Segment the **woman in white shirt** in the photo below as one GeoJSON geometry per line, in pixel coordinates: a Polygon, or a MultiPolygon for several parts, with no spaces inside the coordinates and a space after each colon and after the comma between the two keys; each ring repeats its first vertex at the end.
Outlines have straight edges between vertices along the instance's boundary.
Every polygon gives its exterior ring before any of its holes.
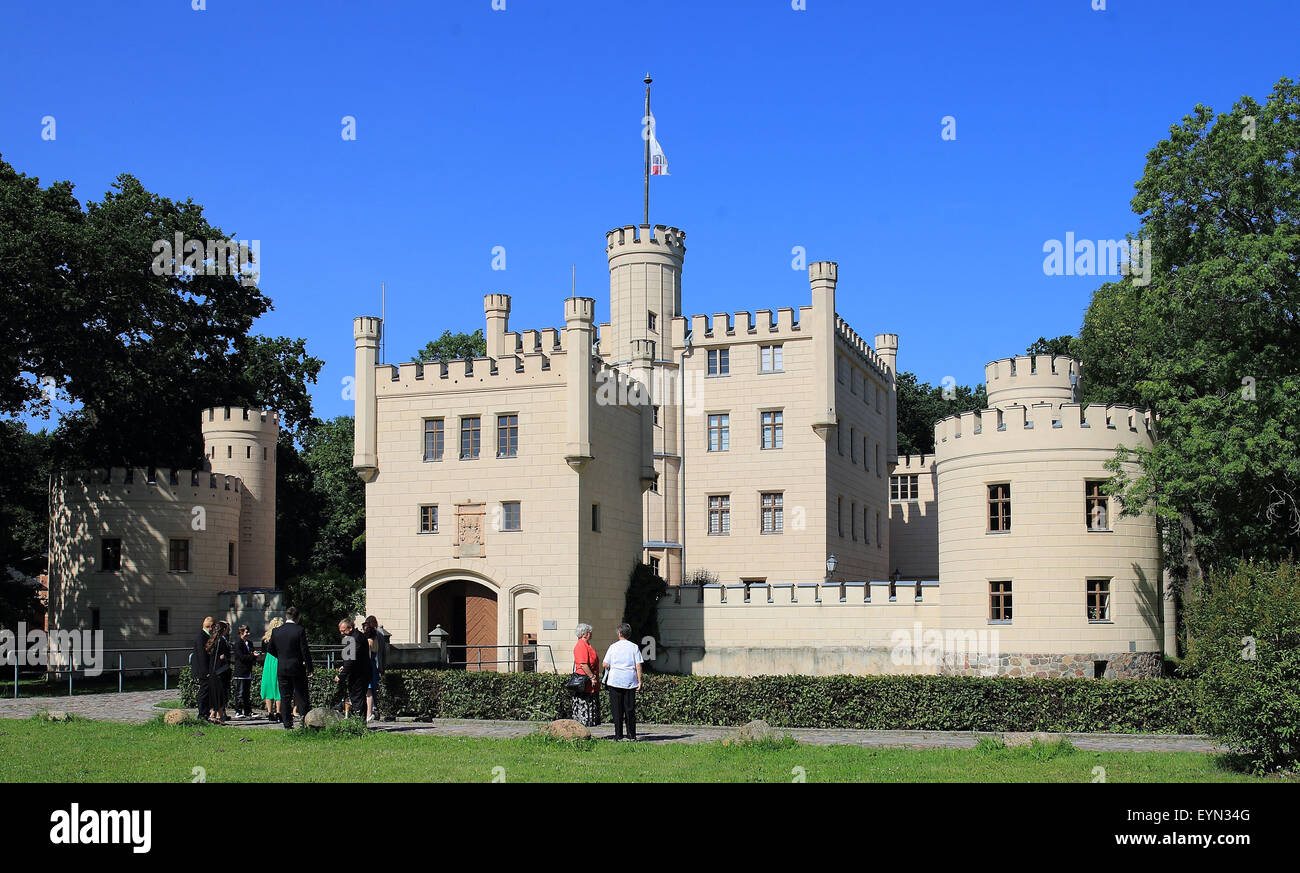
{"type": "Polygon", "coordinates": [[[614,740],[619,741],[624,739],[624,722],[626,721],[626,739],[632,741],[637,740],[636,729],[635,706],[636,691],[641,687],[643,658],[639,647],[628,639],[633,631],[627,622],[618,625],[617,633],[620,639],[609,647],[603,660],[603,667],[609,672],[605,683],[609,691],[615,731],[614,740]]]}

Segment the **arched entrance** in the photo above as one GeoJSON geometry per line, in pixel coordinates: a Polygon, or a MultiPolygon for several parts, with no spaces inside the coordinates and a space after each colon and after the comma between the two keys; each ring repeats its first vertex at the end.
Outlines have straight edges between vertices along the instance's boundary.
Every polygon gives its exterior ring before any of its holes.
{"type": "Polygon", "coordinates": [[[449,655],[453,663],[467,662],[464,668],[470,670],[496,670],[498,665],[489,662],[499,661],[498,648],[477,648],[497,646],[497,594],[490,588],[475,581],[455,579],[437,585],[425,595],[429,629],[440,625],[448,633],[449,655]]]}

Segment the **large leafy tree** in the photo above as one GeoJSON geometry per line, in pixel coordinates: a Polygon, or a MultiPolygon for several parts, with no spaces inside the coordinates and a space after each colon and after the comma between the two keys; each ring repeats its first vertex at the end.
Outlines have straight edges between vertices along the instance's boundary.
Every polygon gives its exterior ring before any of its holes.
{"type": "Polygon", "coordinates": [[[1159,438],[1153,450],[1137,452],[1141,473],[1116,477],[1127,512],[1152,511],[1162,522],[1170,567],[1182,577],[1184,597],[1199,586],[1207,568],[1238,556],[1272,559],[1294,553],[1300,544],[1300,337],[1296,306],[1300,298],[1300,185],[1295,164],[1300,145],[1300,88],[1284,77],[1262,105],[1248,96],[1219,116],[1200,104],[1150,152],[1132,204],[1141,222],[1140,238],[1151,241],[1154,263],[1149,286],[1136,284],[1131,276],[1098,288],[1087,311],[1081,337],[1088,395],[1091,400],[1142,404],[1157,413],[1159,438]]]}
{"type": "Polygon", "coordinates": [[[416,352],[413,360],[420,362],[459,360],[486,356],[486,343],[483,330],[479,329],[473,333],[458,332],[454,333],[446,329],[437,340],[430,341],[425,347],[416,352]]]}
{"type": "Polygon", "coordinates": [[[303,340],[250,335],[254,320],[271,308],[271,302],[251,280],[251,268],[236,257],[218,257],[198,270],[186,269],[184,250],[166,255],[160,242],[191,241],[216,242],[233,238],[208,222],[199,204],[173,201],[150,192],[134,177],[122,174],[102,200],[80,205],[69,182],[56,182],[46,188],[0,159],[0,303],[7,315],[0,324],[0,413],[39,414],[48,410],[55,391],[74,406],[56,432],[55,454],[61,463],[178,465],[195,463],[202,457],[197,413],[208,405],[248,405],[280,410],[291,429],[307,421],[312,411],[306,384],[315,380],[323,362],[307,354],[303,340]]]}
{"type": "Polygon", "coordinates": [[[973,388],[963,385],[935,386],[920,380],[911,371],[902,371],[898,373],[897,388],[898,451],[901,455],[910,454],[933,453],[935,449],[934,426],[937,421],[948,416],[968,411],[982,409],[987,406],[987,394],[984,384],[978,384],[973,388]]]}

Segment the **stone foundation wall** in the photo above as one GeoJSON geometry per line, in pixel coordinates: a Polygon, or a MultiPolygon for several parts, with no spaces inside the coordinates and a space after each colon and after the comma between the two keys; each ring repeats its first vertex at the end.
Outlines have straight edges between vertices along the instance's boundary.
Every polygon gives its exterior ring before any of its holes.
{"type": "Polygon", "coordinates": [[[1097,662],[1106,661],[1103,678],[1115,679],[1156,678],[1162,675],[1162,656],[1160,652],[1113,652],[1109,653],[1050,654],[1017,653],[966,658],[958,666],[942,665],[939,671],[941,675],[993,675],[1042,678],[1094,678],[1097,662]]]}

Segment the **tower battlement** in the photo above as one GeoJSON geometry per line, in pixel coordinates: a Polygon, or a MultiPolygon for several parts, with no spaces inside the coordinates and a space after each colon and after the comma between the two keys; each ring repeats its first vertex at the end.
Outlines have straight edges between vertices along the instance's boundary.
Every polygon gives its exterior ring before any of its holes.
{"type": "Polygon", "coordinates": [[[636,251],[655,251],[669,254],[680,260],[684,258],[686,233],[678,228],[656,225],[652,228],[645,225],[629,225],[611,230],[606,233],[607,245],[607,256],[611,259],[620,254],[636,251]]]}
{"type": "Polygon", "coordinates": [[[385,397],[404,394],[418,394],[444,390],[465,390],[474,386],[483,388],[512,387],[520,385],[564,384],[563,351],[555,355],[533,352],[528,354],[506,355],[496,359],[485,357],[447,361],[409,362],[398,365],[377,365],[376,385],[378,396],[385,397]]]}
{"type": "MultiPolygon", "coordinates": [[[[837,313],[835,317],[836,335],[866,364],[888,383],[892,378],[891,368],[881,357],[873,347],[862,337],[842,318],[837,313]]],[[[897,347],[897,339],[895,335],[895,350],[897,347]]]]}
{"type": "Polygon", "coordinates": [[[1149,410],[1131,406],[1043,402],[1027,406],[1016,404],[968,412],[942,419],[935,426],[937,455],[944,457],[974,453],[1025,449],[1030,442],[1036,447],[1101,449],[1112,451],[1120,444],[1128,446],[1150,445],[1155,437],[1154,420],[1149,410]]]}
{"type": "Polygon", "coordinates": [[[206,408],[202,412],[202,429],[204,434],[230,431],[277,436],[280,426],[279,415],[275,412],[232,406],[206,408]]]}
{"type": "Polygon", "coordinates": [[[838,279],[838,267],[837,262],[829,261],[819,261],[808,264],[808,274],[810,282],[827,281],[832,283],[836,283],[838,279]]]}
{"type": "Polygon", "coordinates": [[[811,307],[791,308],[785,307],[777,310],[774,318],[772,310],[740,311],[733,313],[716,313],[711,316],[700,314],[692,316],[689,321],[693,342],[699,344],[702,340],[725,337],[758,336],[770,342],[800,335],[804,311],[811,307]]]}
{"type": "Polygon", "coordinates": [[[354,340],[371,340],[378,342],[382,334],[382,321],[379,317],[369,316],[354,317],[354,340]]]}
{"type": "Polygon", "coordinates": [[[189,468],[111,467],[69,470],[56,473],[53,488],[56,500],[66,502],[71,494],[79,491],[87,498],[112,501],[152,501],[181,503],[199,501],[206,503],[219,502],[239,507],[241,500],[242,480],[237,476],[189,468]]]}
{"type": "Polygon", "coordinates": [[[1078,400],[1082,375],[1082,363],[1072,356],[1028,355],[1001,359],[985,364],[985,381],[990,407],[1043,402],[1073,402],[1078,400]]]}
{"type": "Polygon", "coordinates": [[[897,474],[927,473],[932,470],[935,462],[934,454],[921,453],[917,455],[905,454],[898,457],[896,465],[892,473],[897,474]]]}

